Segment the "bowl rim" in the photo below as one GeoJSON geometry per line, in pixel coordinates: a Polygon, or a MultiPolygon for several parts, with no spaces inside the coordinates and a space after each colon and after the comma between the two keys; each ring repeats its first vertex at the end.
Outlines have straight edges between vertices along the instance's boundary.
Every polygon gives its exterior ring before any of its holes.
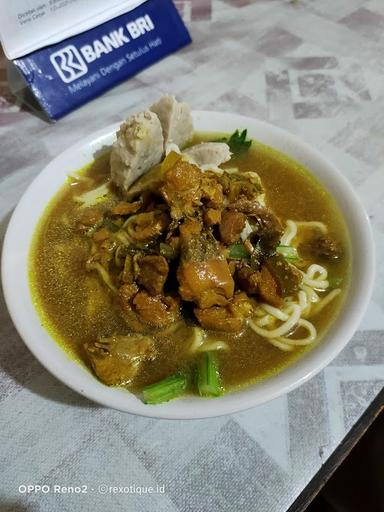
{"type": "Polygon", "coordinates": [[[33,234],[44,210],[53,196],[64,183],[65,176],[91,161],[93,155],[104,146],[106,141],[111,142],[120,123],[114,123],[87,136],[55,157],[35,178],[26,190],[15,209],[9,222],[3,243],[1,273],[5,301],[14,324],[25,344],[45,368],[67,386],[94,402],[126,412],[154,418],[175,419],[194,419],[220,416],[245,410],[283,395],[304,383],[324,368],[344,347],[356,331],[368,305],[372,293],[375,270],[375,255],[373,237],[368,215],[349,181],[319,151],[289,132],[263,121],[232,113],[208,111],[192,111],[197,131],[232,131],[228,126],[247,127],[251,137],[273,147],[306,166],[307,161],[317,162],[320,170],[309,169],[335,199],[344,218],[351,239],[352,273],[357,282],[348,292],[338,316],[319,344],[278,373],[257,383],[214,399],[203,399],[199,397],[185,397],[165,404],[154,406],[144,404],[134,395],[126,390],[103,385],[87,370],[68,356],[60,346],[41,325],[39,314],[33,305],[28,276],[28,257],[33,234]],[[35,221],[25,240],[20,242],[19,230],[28,208],[36,203],[35,193],[44,194],[44,185],[50,185],[57,176],[52,173],[58,168],[63,179],[52,194],[41,202],[35,221]],[[74,169],[59,167],[72,159],[85,162],[74,169]],[[31,306],[35,316],[30,323],[37,332],[32,334],[23,314],[31,314],[31,306]],[[27,264],[23,269],[21,287],[14,272],[22,264],[27,264]],[[360,248],[358,259],[352,239],[361,241],[356,247],[364,247],[364,259],[360,248]],[[199,123],[209,125],[222,126],[223,130],[200,128],[199,123]],[[48,357],[40,338],[47,340],[48,357]],[[332,182],[334,187],[331,191],[324,181],[332,182]],[[29,292],[25,294],[25,279],[29,292]],[[40,328],[38,336],[36,319],[40,328]],[[251,132],[264,134],[255,136],[251,132]],[[20,289],[24,294],[19,298],[20,289]],[[25,248],[28,256],[25,260],[25,248]]]}

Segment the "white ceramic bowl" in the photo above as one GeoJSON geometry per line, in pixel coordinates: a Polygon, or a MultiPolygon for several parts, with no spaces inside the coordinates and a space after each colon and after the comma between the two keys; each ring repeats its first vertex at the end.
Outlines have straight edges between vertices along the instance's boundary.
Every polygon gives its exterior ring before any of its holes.
{"type": "Polygon", "coordinates": [[[322,341],[307,354],[277,375],[237,392],[231,393],[215,399],[202,399],[198,397],[188,397],[160,405],[146,405],[127,390],[105,386],[83,367],[71,360],[40,324],[40,319],[32,303],[28,280],[27,266],[31,240],[37,223],[49,201],[65,181],[66,175],[88,164],[100,148],[113,142],[117,125],[109,126],[87,137],[55,158],[37,177],[28,188],[16,208],[10,221],[4,242],[2,261],[2,280],[6,303],[17,330],[29,348],[41,363],[54,375],[64,383],[81,394],[101,404],[127,412],[158,418],[203,418],[231,413],[249,408],[272,399],[293,389],[312,377],[330,362],[348,342],[357,328],[370,299],[374,274],[374,249],[370,225],[363,207],[349,183],[332,164],[327,161],[321,154],[285,131],[254,119],[226,113],[197,111],[193,113],[196,129],[200,131],[218,131],[231,132],[238,128],[247,128],[250,136],[285,153],[311,170],[335,198],[345,218],[351,237],[353,258],[352,281],[343,309],[322,341]]]}

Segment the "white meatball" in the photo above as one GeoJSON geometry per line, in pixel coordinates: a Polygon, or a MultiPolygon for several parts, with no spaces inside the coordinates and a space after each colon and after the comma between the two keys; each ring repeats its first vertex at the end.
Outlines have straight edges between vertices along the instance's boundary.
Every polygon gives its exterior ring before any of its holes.
{"type": "Polygon", "coordinates": [[[159,118],[162,126],[164,139],[164,149],[168,143],[173,143],[181,147],[187,143],[192,138],[194,130],[193,126],[193,122],[189,106],[185,103],[178,103],[174,96],[166,95],[150,107],[150,110],[156,114],[159,118]]]}
{"type": "Polygon", "coordinates": [[[133,115],[123,123],[117,133],[117,139],[112,147],[110,160],[112,181],[118,186],[127,191],[131,184],[138,178],[152,167],[160,162],[163,152],[164,142],[161,124],[156,114],[150,111],[146,111],[133,115]]]}
{"type": "Polygon", "coordinates": [[[188,148],[182,152],[187,155],[188,159],[194,163],[199,166],[209,166],[216,167],[230,160],[231,156],[230,148],[226,143],[216,142],[209,142],[205,143],[201,143],[188,148]]]}

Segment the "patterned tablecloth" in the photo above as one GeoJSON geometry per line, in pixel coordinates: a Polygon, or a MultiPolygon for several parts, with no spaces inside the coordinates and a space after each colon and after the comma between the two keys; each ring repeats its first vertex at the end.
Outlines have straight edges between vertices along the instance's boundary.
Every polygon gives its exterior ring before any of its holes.
{"type": "Polygon", "coordinates": [[[294,2],[279,0],[179,0],[178,5],[190,27],[194,43],[51,126],[20,107],[7,90],[4,61],[0,70],[0,227],[2,237],[13,208],[30,182],[54,156],[96,129],[125,118],[128,114],[145,106],[164,92],[173,92],[196,108],[232,111],[270,121],[302,137],[332,160],[352,183],[370,213],[376,241],[379,266],[373,299],[360,329],[342,353],[324,371],[298,389],[267,404],[242,413],[214,419],[194,421],[161,421],[142,418],[99,407],[62,385],[35,360],[16,333],[2,300],[0,308],[0,363],[2,391],[0,401],[1,511],[164,511],[232,511],[285,512],[384,386],[384,272],[381,263],[384,252],[384,51],[384,1],[378,0],[301,0],[294,2]],[[23,485],[48,484],[50,491],[26,494],[23,485]],[[80,486],[81,494],[61,494],[54,485],[80,486]],[[105,492],[104,485],[117,487],[105,492]],[[147,493],[150,486],[159,492],[147,493]]]}

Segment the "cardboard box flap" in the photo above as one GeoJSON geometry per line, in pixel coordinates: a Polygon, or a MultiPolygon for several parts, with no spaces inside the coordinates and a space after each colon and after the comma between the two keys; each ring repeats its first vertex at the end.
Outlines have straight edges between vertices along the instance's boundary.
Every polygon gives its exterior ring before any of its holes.
{"type": "Polygon", "coordinates": [[[115,17],[134,9],[148,0],[94,0],[52,0],[45,2],[38,0],[17,0],[16,2],[6,1],[0,2],[0,40],[7,58],[12,60],[26,55],[46,46],[54,44],[99,25],[115,17]]]}

